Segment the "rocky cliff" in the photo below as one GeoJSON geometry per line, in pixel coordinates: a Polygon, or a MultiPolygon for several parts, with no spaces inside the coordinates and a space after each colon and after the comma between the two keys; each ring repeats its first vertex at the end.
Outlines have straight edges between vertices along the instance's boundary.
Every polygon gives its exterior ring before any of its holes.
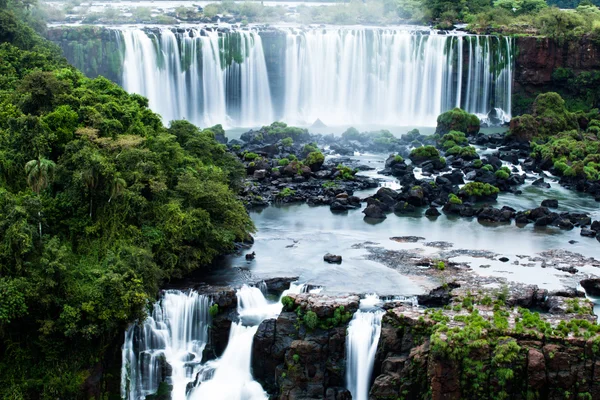
{"type": "Polygon", "coordinates": [[[561,41],[548,38],[534,37],[517,37],[515,43],[516,47],[513,94],[514,98],[513,107],[513,114],[521,114],[538,93],[550,91],[559,91],[564,98],[571,99],[575,102],[594,103],[589,105],[598,106],[599,97],[590,91],[597,92],[597,86],[600,82],[600,44],[586,37],[575,40],[565,40],[561,41]]]}

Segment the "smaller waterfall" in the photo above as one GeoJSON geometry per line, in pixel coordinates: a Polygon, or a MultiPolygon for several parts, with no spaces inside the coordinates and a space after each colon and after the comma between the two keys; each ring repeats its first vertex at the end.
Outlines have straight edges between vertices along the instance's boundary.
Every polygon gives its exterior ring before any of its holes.
{"type": "Polygon", "coordinates": [[[361,300],[360,308],[355,314],[348,328],[346,342],[346,374],[347,388],[351,392],[353,400],[367,400],[369,394],[370,384],[374,361],[381,330],[381,320],[385,312],[375,307],[382,302],[376,295],[368,295],[365,299],[361,300]]]}
{"type": "Polygon", "coordinates": [[[122,354],[121,397],[130,400],[143,400],[148,395],[156,392],[161,382],[168,382],[173,386],[172,395],[173,400],[185,399],[186,385],[193,380],[199,370],[203,351],[208,339],[208,327],[211,321],[208,312],[210,301],[207,297],[194,292],[167,291],[162,298],[154,306],[152,314],[148,316],[142,325],[133,325],[126,331],[122,354]]]}

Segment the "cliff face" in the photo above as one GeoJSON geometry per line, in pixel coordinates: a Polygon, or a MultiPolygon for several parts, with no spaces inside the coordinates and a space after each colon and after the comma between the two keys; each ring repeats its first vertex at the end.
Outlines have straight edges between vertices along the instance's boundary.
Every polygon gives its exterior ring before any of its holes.
{"type": "MultiPolygon", "coordinates": [[[[596,96],[588,97],[586,92],[590,90],[597,90],[597,76],[578,81],[573,80],[582,73],[595,74],[600,74],[600,43],[594,42],[588,38],[560,42],[549,38],[525,37],[518,37],[516,41],[516,51],[513,93],[517,101],[519,96],[532,99],[539,93],[549,91],[559,91],[565,97],[574,97],[586,102],[597,102],[596,96]]],[[[519,113],[523,110],[513,110],[513,114],[519,113]]],[[[519,102],[515,101],[514,107],[519,107],[519,102]]]]}
{"type": "Polygon", "coordinates": [[[381,373],[376,377],[370,392],[370,400],[405,399],[420,399],[427,393],[427,398],[451,400],[483,398],[490,399],[600,399],[600,357],[597,340],[580,338],[554,338],[532,334],[508,334],[495,340],[474,339],[461,350],[454,348],[448,352],[440,351],[440,343],[450,343],[448,337],[442,334],[437,339],[428,333],[437,323],[409,310],[393,309],[384,316],[377,357],[381,373]]]}

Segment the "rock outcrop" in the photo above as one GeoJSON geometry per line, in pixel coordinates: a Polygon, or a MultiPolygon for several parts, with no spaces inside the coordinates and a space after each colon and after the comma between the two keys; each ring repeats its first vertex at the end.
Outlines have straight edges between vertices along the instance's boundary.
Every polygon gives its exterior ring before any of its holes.
{"type": "Polygon", "coordinates": [[[290,295],[291,302],[284,302],[286,309],[277,318],[263,321],[259,327],[254,339],[252,363],[253,375],[274,398],[284,400],[314,399],[347,400],[351,398],[349,393],[345,388],[345,370],[344,366],[345,354],[346,326],[358,307],[359,300],[358,296],[348,296],[337,298],[312,294],[290,295]]]}

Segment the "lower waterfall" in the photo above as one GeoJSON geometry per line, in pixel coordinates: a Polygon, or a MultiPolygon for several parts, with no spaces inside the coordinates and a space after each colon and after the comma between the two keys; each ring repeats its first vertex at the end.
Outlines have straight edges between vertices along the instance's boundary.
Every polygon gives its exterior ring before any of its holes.
{"type": "MultiPolygon", "coordinates": [[[[162,382],[172,386],[171,399],[177,400],[264,400],[268,398],[260,384],[253,379],[251,372],[251,352],[254,335],[263,320],[275,317],[282,311],[281,301],[269,302],[259,288],[244,285],[236,292],[239,321],[232,323],[227,347],[220,358],[204,362],[201,355],[208,342],[208,331],[211,321],[209,313],[211,301],[208,297],[192,291],[184,292],[173,290],[166,291],[160,300],[155,303],[152,312],[141,325],[132,325],[126,332],[122,351],[121,398],[131,400],[144,400],[146,396],[156,393],[162,382]]],[[[306,286],[292,284],[289,290],[284,291],[282,297],[292,292],[299,293],[306,290],[306,286]]]]}
{"type": "Polygon", "coordinates": [[[369,296],[361,302],[360,308],[355,314],[348,327],[346,343],[346,373],[347,389],[351,392],[353,400],[367,400],[369,396],[370,382],[381,329],[381,321],[385,311],[378,309],[372,309],[379,299],[377,296],[369,296]]]}

